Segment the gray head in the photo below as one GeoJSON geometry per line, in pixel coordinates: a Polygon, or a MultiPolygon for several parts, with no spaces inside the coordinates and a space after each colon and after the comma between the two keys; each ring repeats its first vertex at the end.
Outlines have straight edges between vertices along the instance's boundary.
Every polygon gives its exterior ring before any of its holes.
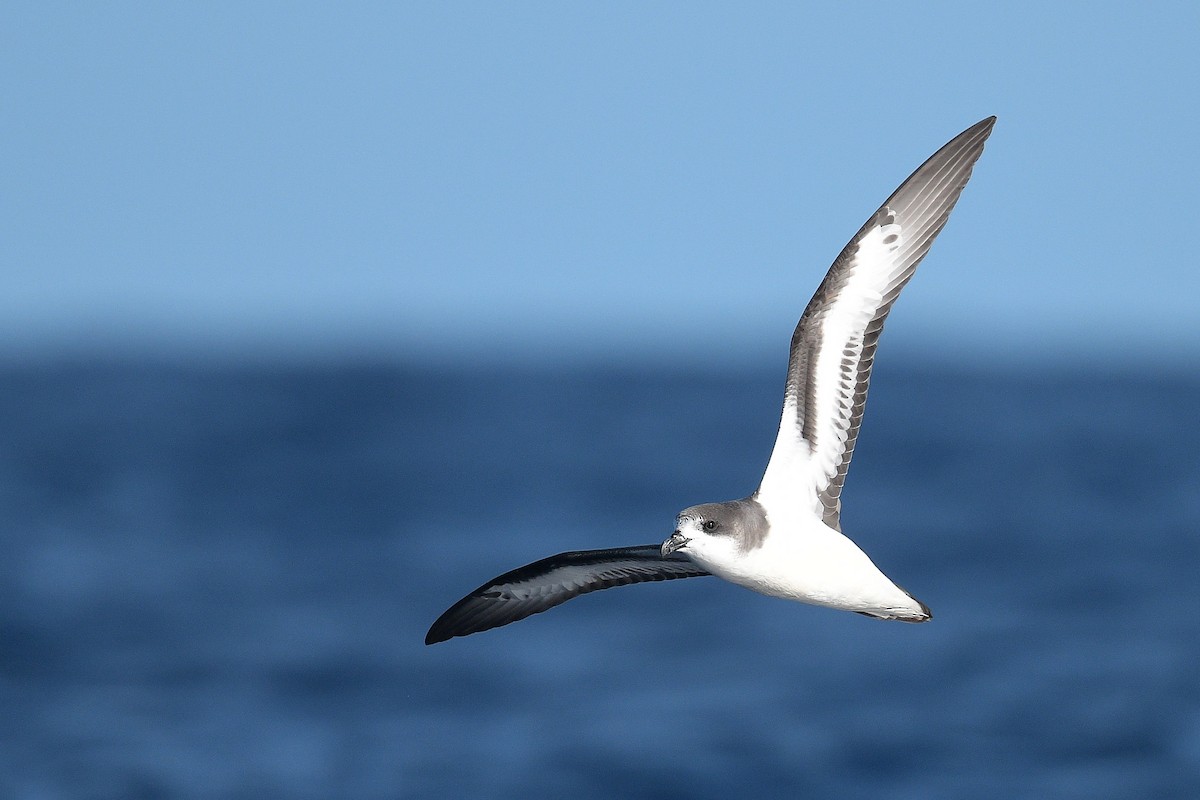
{"type": "Polygon", "coordinates": [[[761,546],[768,532],[769,526],[765,511],[758,501],[752,498],[718,503],[702,504],[685,509],[678,515],[675,533],[662,544],[663,558],[678,550],[683,550],[694,559],[703,563],[705,554],[715,550],[726,551],[732,549],[744,553],[761,546]]]}

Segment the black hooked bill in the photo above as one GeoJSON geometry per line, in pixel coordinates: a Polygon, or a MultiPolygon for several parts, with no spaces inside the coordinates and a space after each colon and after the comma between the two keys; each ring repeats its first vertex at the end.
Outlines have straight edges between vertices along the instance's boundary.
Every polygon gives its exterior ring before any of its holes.
{"type": "Polygon", "coordinates": [[[661,555],[665,558],[677,550],[685,546],[691,540],[684,536],[677,530],[668,539],[663,542],[661,549],[661,555]]]}

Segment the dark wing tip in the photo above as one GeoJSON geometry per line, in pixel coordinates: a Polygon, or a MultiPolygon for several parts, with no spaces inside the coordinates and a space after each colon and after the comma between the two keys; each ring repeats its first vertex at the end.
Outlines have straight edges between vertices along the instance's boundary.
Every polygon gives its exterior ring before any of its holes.
{"type": "Polygon", "coordinates": [[[455,632],[452,626],[446,621],[446,614],[443,614],[431,627],[427,633],[424,640],[426,646],[446,641],[457,635],[466,635],[462,633],[455,632]]]}
{"type": "Polygon", "coordinates": [[[954,139],[969,138],[982,132],[985,138],[989,135],[997,120],[996,115],[991,115],[970,126],[954,139]]]}
{"type": "Polygon", "coordinates": [[[517,621],[548,607],[539,607],[533,603],[521,603],[514,601],[505,606],[495,595],[493,588],[501,579],[497,579],[462,598],[438,617],[426,634],[425,644],[429,645],[445,641],[458,636],[465,636],[517,621]]]}

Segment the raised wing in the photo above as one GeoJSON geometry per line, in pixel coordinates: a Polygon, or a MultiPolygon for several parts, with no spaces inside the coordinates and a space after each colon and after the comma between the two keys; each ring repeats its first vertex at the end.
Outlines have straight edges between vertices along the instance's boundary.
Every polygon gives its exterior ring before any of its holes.
{"type": "Polygon", "coordinates": [[[792,338],[783,410],[778,436],[758,493],[767,508],[802,500],[832,528],[840,529],[840,495],[861,423],[877,341],[892,305],[945,224],[966,183],[992,129],[996,117],[988,117],[957,136],[921,165],[865,224],[840,253],[807,306],[792,338]]]}
{"type": "Polygon", "coordinates": [[[456,603],[436,620],[424,640],[427,645],[509,624],[549,609],[588,592],[636,583],[702,576],[710,574],[680,553],[662,557],[660,544],[622,548],[569,552],[549,557],[506,573],[480,587],[456,603]]]}

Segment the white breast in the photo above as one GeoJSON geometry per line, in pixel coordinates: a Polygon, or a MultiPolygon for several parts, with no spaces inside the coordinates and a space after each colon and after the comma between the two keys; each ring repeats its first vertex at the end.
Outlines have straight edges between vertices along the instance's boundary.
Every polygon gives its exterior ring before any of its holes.
{"type": "Polygon", "coordinates": [[[693,540],[686,549],[692,559],[720,577],[763,594],[824,606],[888,617],[923,614],[920,604],[886,577],[854,542],[809,515],[769,514],[770,532],[761,546],[742,553],[731,541],[719,541],[719,537],[704,537],[706,541],[693,540]]]}

